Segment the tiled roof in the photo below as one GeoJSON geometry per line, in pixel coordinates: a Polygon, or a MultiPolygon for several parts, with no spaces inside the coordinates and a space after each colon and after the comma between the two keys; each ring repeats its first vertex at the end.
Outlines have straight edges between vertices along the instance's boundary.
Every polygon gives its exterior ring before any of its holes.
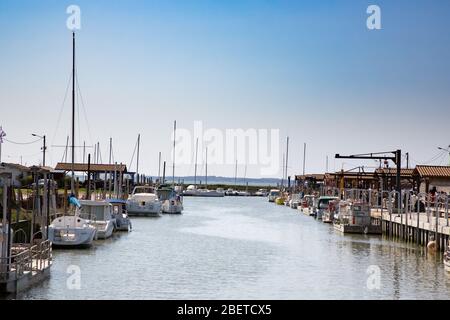
{"type": "Polygon", "coordinates": [[[437,177],[450,178],[450,166],[435,166],[421,165],[417,165],[415,171],[413,172],[421,177],[437,177]]]}

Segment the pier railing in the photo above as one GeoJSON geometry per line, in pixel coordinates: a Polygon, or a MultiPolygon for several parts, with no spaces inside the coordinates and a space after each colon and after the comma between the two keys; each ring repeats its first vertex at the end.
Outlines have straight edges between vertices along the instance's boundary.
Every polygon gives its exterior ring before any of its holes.
{"type": "Polygon", "coordinates": [[[44,240],[32,246],[28,244],[15,244],[11,249],[12,254],[8,257],[4,258],[0,258],[0,281],[4,282],[19,279],[28,274],[42,271],[50,266],[52,261],[52,250],[50,240],[44,240]]]}

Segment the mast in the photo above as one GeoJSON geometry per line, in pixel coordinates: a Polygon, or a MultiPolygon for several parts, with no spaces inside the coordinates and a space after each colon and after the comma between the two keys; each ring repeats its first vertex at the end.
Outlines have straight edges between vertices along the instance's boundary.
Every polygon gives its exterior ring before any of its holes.
{"type": "Polygon", "coordinates": [[[197,187],[196,183],[197,173],[197,163],[198,147],[198,137],[196,140],[196,145],[195,162],[194,179],[194,184],[196,190],[197,187]]]}
{"type": "Polygon", "coordinates": [[[287,173],[288,167],[288,162],[289,146],[289,136],[287,137],[286,148],[286,160],[285,167],[286,165],[285,172],[285,179],[288,180],[288,171],[287,173]]]}
{"type": "Polygon", "coordinates": [[[208,149],[206,146],[206,156],[205,171],[205,188],[207,191],[207,184],[208,186],[207,182],[208,172],[207,170],[208,166],[207,168],[208,163],[207,165],[208,153],[208,149]]]}
{"type": "Polygon", "coordinates": [[[138,134],[137,147],[137,153],[136,170],[136,174],[138,178],[138,183],[139,181],[139,162],[140,146],[140,134],[138,134]]]}
{"type": "Polygon", "coordinates": [[[161,152],[159,152],[159,156],[158,167],[158,176],[159,182],[161,185],[161,152]]]}
{"type": "Polygon", "coordinates": [[[234,186],[236,190],[237,182],[237,170],[238,162],[236,158],[235,167],[235,173],[234,186]]]}
{"type": "Polygon", "coordinates": [[[71,194],[75,194],[74,178],[74,174],[75,152],[75,81],[76,77],[75,72],[75,32],[72,33],[73,37],[73,53],[72,78],[73,76],[72,83],[72,164],[71,169],[72,173],[71,180],[71,194]]]}
{"type": "Polygon", "coordinates": [[[174,188],[175,184],[175,155],[176,137],[176,119],[174,122],[174,129],[173,150],[173,156],[172,171],[172,175],[173,179],[172,184],[174,188]]]}
{"type": "Polygon", "coordinates": [[[304,147],[303,158],[303,175],[305,175],[305,169],[306,153],[306,143],[304,143],[304,147]]]}

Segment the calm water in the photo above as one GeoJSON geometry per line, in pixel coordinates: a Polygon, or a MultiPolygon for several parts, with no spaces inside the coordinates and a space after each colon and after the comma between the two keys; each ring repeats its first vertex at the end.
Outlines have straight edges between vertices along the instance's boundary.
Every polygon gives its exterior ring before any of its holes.
{"type": "Polygon", "coordinates": [[[97,242],[93,248],[85,250],[54,251],[54,262],[49,280],[20,295],[19,299],[371,299],[450,299],[450,277],[444,270],[441,256],[428,255],[422,250],[400,242],[392,242],[377,236],[358,236],[342,235],[326,225],[289,208],[268,203],[266,198],[246,198],[227,197],[223,198],[185,198],[185,210],[183,215],[165,216],[158,218],[133,218],[133,231],[128,234],[117,234],[113,239],[97,242]],[[66,269],[71,265],[79,265],[81,272],[81,290],[68,290],[66,282],[69,276],[66,269]],[[367,267],[377,265],[381,271],[380,290],[367,290],[367,267]]]}

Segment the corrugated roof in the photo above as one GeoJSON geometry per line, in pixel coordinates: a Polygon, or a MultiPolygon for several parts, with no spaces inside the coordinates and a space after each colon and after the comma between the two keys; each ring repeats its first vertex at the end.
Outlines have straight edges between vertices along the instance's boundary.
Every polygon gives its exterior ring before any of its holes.
{"type": "MultiPolygon", "coordinates": [[[[93,172],[106,172],[104,171],[111,172],[118,171],[127,172],[127,170],[126,165],[114,164],[90,164],[90,171],[93,172]]],[[[55,170],[71,171],[72,169],[72,164],[70,163],[58,163],[55,168],[55,170]]],[[[76,163],[74,165],[74,171],[79,172],[87,172],[88,170],[88,164],[76,163]]]]}
{"type": "Polygon", "coordinates": [[[450,178],[450,166],[435,166],[421,165],[417,165],[414,174],[418,175],[421,177],[435,177],[450,178]]]}

